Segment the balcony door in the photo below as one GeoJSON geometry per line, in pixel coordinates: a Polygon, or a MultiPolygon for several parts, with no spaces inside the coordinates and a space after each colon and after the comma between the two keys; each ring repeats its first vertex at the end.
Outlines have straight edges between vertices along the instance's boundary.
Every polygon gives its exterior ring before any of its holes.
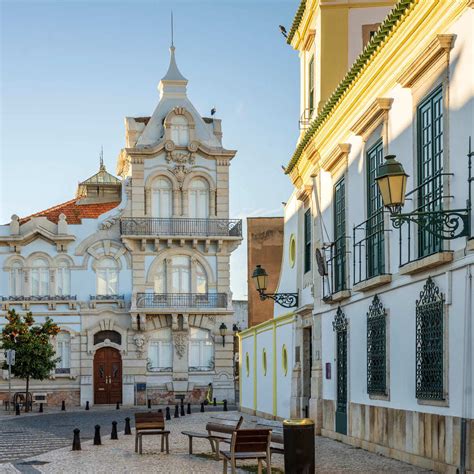
{"type": "Polygon", "coordinates": [[[152,185],[152,201],[151,206],[152,212],[152,216],[158,218],[168,218],[172,217],[172,195],[173,191],[171,182],[166,178],[160,177],[155,179],[152,185]]]}
{"type": "Polygon", "coordinates": [[[191,259],[187,256],[176,256],[172,258],[171,273],[171,277],[170,282],[171,284],[170,293],[178,294],[182,294],[191,293],[191,259]]]}
{"type": "Polygon", "coordinates": [[[204,179],[200,178],[194,178],[190,183],[188,192],[189,198],[189,217],[194,218],[205,218],[205,219],[209,217],[209,188],[208,184],[204,179]]]}

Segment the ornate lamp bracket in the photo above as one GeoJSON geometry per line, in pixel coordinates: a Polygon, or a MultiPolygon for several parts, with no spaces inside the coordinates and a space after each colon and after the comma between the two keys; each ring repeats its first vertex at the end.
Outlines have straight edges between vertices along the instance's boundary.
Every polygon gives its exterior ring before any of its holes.
{"type": "Polygon", "coordinates": [[[298,293],[280,293],[268,294],[263,291],[259,291],[260,299],[263,301],[269,299],[273,300],[281,306],[287,308],[298,307],[298,293]]]}

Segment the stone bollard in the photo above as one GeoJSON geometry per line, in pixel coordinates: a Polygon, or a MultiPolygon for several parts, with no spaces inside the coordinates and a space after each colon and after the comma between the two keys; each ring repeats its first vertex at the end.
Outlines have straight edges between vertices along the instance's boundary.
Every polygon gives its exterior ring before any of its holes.
{"type": "Polygon", "coordinates": [[[20,415],[20,405],[17,403],[15,406],[15,415],[18,416],[20,415]]]}
{"type": "Polygon", "coordinates": [[[185,416],[185,413],[184,404],[181,404],[180,407],[180,416],[185,416]]]}
{"type": "Polygon", "coordinates": [[[86,401],[85,411],[86,410],[90,410],[89,401],[86,401]]]}
{"type": "Polygon", "coordinates": [[[217,402],[215,396],[213,399],[213,406],[217,406],[217,402]]]}
{"type": "Polygon", "coordinates": [[[120,404],[118,401],[116,404],[116,409],[119,410],[120,408],[120,404]]]}
{"type": "Polygon", "coordinates": [[[148,409],[151,409],[151,399],[148,399],[147,401],[147,405],[148,409]]]}
{"type": "Polygon", "coordinates": [[[118,440],[117,426],[117,422],[115,421],[113,421],[112,424],[111,440],[118,440]]]}
{"type": "Polygon", "coordinates": [[[103,444],[101,442],[100,425],[95,425],[95,431],[93,444],[95,445],[99,445],[103,444]]]}
{"type": "Polygon", "coordinates": [[[175,409],[174,418],[179,418],[179,408],[178,404],[176,404],[175,409]]]}
{"type": "Polygon", "coordinates": [[[77,428],[73,430],[74,435],[73,440],[72,450],[74,451],[81,450],[80,434],[80,430],[77,428]]]}
{"type": "Polygon", "coordinates": [[[205,412],[204,403],[201,403],[200,413],[201,411],[201,413],[205,412]]]}
{"type": "Polygon", "coordinates": [[[66,401],[62,400],[61,411],[65,411],[66,409],[65,402],[66,401]]]}
{"type": "Polygon", "coordinates": [[[171,420],[170,409],[167,405],[166,410],[166,420],[171,420]]]}
{"type": "Polygon", "coordinates": [[[131,435],[130,419],[131,418],[127,417],[125,419],[125,426],[124,435],[131,435]]]}
{"type": "Polygon", "coordinates": [[[40,403],[39,406],[39,413],[43,413],[43,403],[40,403]]]}
{"type": "Polygon", "coordinates": [[[223,411],[228,411],[227,404],[227,400],[225,400],[227,399],[223,400],[223,411]]]}
{"type": "Polygon", "coordinates": [[[191,405],[189,402],[187,405],[187,414],[191,414],[192,413],[191,410],[191,405]]]}

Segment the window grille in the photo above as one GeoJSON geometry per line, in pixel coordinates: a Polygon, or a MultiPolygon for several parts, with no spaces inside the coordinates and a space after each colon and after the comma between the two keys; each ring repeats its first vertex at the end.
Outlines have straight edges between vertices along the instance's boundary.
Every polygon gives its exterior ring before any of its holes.
{"type": "Polygon", "coordinates": [[[420,298],[416,302],[416,396],[418,399],[439,400],[444,400],[444,389],[443,376],[444,366],[443,359],[444,345],[443,341],[444,335],[444,296],[434,282],[430,276],[424,286],[420,294],[420,298]]]}
{"type": "MultiPolygon", "coordinates": [[[[418,106],[417,115],[418,166],[417,185],[417,207],[416,211],[421,212],[437,211],[442,209],[443,185],[443,92],[441,86],[433,92],[418,106]]],[[[426,229],[418,228],[418,257],[424,257],[442,250],[442,239],[434,235],[426,229]]],[[[433,222],[433,226],[438,225],[433,222]]]]}
{"type": "Polygon", "coordinates": [[[306,273],[311,270],[311,210],[309,209],[305,212],[304,219],[304,272],[306,273]]]}
{"type": "Polygon", "coordinates": [[[367,315],[367,390],[369,394],[378,395],[386,395],[387,390],[386,387],[386,312],[378,296],[379,295],[375,295],[370,306],[367,315]]]}

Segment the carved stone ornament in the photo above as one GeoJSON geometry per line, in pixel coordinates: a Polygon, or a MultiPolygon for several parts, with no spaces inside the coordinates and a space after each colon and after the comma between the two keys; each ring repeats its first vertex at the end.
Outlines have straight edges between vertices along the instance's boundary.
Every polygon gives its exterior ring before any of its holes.
{"type": "Polygon", "coordinates": [[[143,358],[143,355],[145,350],[146,340],[147,340],[145,336],[141,334],[136,334],[133,339],[134,343],[136,347],[136,351],[139,358],[143,358]]]}
{"type": "Polygon", "coordinates": [[[176,353],[180,359],[182,358],[185,352],[187,344],[187,338],[186,333],[182,332],[184,333],[175,333],[174,336],[174,346],[176,353]]]}
{"type": "Polygon", "coordinates": [[[189,171],[184,165],[176,165],[171,171],[176,177],[178,181],[180,189],[182,189],[183,183],[189,171]]]}
{"type": "Polygon", "coordinates": [[[173,162],[182,165],[186,164],[193,165],[195,162],[195,158],[193,153],[188,151],[180,150],[172,150],[167,153],[166,158],[167,162],[173,162]]]}

